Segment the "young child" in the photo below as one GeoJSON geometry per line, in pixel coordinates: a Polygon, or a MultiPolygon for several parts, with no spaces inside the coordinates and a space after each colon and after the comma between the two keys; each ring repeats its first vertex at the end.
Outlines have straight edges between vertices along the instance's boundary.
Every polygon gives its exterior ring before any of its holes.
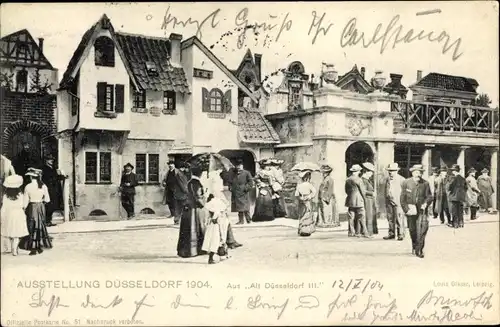
{"type": "Polygon", "coordinates": [[[202,250],[209,253],[209,257],[208,264],[215,264],[214,257],[215,253],[223,257],[229,258],[228,250],[226,244],[229,221],[227,214],[227,204],[222,199],[211,196],[209,196],[208,201],[204,207],[209,211],[209,218],[207,222],[202,250]],[[223,248],[225,253],[218,253],[219,248],[223,248]]]}
{"type": "Polygon", "coordinates": [[[17,256],[18,254],[19,239],[29,234],[26,223],[26,218],[21,187],[23,183],[23,177],[18,175],[11,175],[6,178],[3,185],[5,189],[4,190],[3,202],[1,210],[2,224],[2,236],[10,239],[11,245],[11,251],[13,256],[17,256]]]}

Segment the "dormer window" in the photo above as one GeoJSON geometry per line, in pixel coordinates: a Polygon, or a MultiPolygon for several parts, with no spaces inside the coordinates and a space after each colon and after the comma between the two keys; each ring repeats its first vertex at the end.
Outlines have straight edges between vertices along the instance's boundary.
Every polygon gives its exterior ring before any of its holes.
{"type": "Polygon", "coordinates": [[[115,50],[114,44],[112,39],[106,36],[102,36],[97,38],[94,45],[95,51],[95,66],[114,67],[115,65],[115,50]]]}
{"type": "Polygon", "coordinates": [[[28,72],[25,70],[21,70],[16,73],[16,92],[27,92],[27,86],[28,72]]]}
{"type": "Polygon", "coordinates": [[[148,62],[145,62],[147,74],[150,76],[159,76],[158,71],[155,63],[150,61],[146,61],[148,62]]]}

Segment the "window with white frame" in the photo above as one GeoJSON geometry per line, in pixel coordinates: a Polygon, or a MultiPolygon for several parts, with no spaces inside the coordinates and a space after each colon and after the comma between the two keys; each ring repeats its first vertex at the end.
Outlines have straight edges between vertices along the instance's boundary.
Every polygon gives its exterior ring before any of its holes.
{"type": "Polygon", "coordinates": [[[174,114],[176,110],[176,93],[172,91],[164,91],[163,100],[163,107],[164,113],[167,113],[174,114]]]}
{"type": "Polygon", "coordinates": [[[159,183],[159,154],[136,154],[136,161],[135,170],[138,182],[143,183],[159,183]]]}
{"type": "Polygon", "coordinates": [[[85,154],[85,183],[111,183],[111,152],[91,151],[87,151],[85,154]]]}
{"type": "Polygon", "coordinates": [[[215,112],[222,112],[223,104],[223,96],[222,92],[218,89],[212,89],[210,92],[210,111],[215,112]]]}

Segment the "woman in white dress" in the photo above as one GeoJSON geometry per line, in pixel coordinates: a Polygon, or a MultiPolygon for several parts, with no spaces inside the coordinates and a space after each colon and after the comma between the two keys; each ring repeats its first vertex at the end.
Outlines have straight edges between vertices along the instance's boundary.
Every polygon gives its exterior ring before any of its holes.
{"type": "Polygon", "coordinates": [[[224,256],[229,259],[226,241],[227,237],[227,229],[229,225],[229,221],[227,215],[228,204],[225,202],[220,198],[210,197],[208,202],[206,203],[205,207],[209,212],[209,218],[206,226],[202,250],[209,253],[208,264],[215,264],[214,256],[216,252],[221,258],[224,256]]]}
{"type": "Polygon", "coordinates": [[[18,255],[18,251],[19,239],[29,234],[26,224],[26,216],[24,210],[24,204],[21,189],[23,182],[23,177],[18,175],[11,175],[6,178],[3,184],[4,188],[3,202],[0,214],[2,221],[2,227],[1,231],[2,237],[9,238],[11,245],[11,252],[14,256],[18,255]]]}
{"type": "Polygon", "coordinates": [[[316,189],[311,183],[311,171],[304,171],[299,173],[299,177],[303,180],[301,183],[297,185],[295,195],[299,201],[298,209],[299,213],[299,223],[298,234],[301,236],[309,236],[315,232],[315,226],[316,222],[315,215],[312,202],[316,194],[316,189]]]}
{"type": "Polygon", "coordinates": [[[25,187],[24,194],[24,206],[26,209],[27,220],[28,224],[29,238],[27,246],[27,250],[29,250],[31,255],[41,254],[43,252],[43,248],[52,248],[52,244],[45,224],[46,213],[45,208],[45,203],[51,202],[47,187],[41,180],[41,170],[32,168],[29,168],[26,175],[30,177],[31,182],[25,187]]]}

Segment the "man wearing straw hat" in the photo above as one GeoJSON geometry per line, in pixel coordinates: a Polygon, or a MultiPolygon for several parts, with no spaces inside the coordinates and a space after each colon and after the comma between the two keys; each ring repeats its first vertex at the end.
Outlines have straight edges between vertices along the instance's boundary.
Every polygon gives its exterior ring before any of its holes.
{"type": "Polygon", "coordinates": [[[384,240],[389,240],[397,238],[401,242],[404,238],[404,222],[400,199],[402,191],[402,186],[405,179],[398,173],[400,169],[397,163],[390,163],[386,169],[389,175],[385,181],[384,189],[385,193],[384,195],[389,229],[388,236],[383,237],[384,240]]]}
{"type": "Polygon", "coordinates": [[[356,234],[356,230],[355,226],[359,223],[363,237],[368,237],[366,228],[365,217],[365,197],[366,197],[364,184],[359,175],[362,169],[360,165],[356,164],[349,169],[352,173],[351,176],[346,179],[345,186],[346,198],[345,205],[348,209],[348,218],[349,224],[348,233],[348,237],[352,237],[354,236],[359,237],[359,234],[356,234]]]}
{"type": "Polygon", "coordinates": [[[420,258],[424,258],[424,254],[423,251],[425,243],[425,238],[429,227],[428,218],[429,208],[432,204],[433,197],[430,188],[429,183],[422,178],[422,173],[424,169],[422,165],[414,165],[410,170],[412,176],[404,181],[402,187],[402,191],[400,200],[403,211],[407,217],[410,234],[412,241],[412,253],[420,258]]]}

